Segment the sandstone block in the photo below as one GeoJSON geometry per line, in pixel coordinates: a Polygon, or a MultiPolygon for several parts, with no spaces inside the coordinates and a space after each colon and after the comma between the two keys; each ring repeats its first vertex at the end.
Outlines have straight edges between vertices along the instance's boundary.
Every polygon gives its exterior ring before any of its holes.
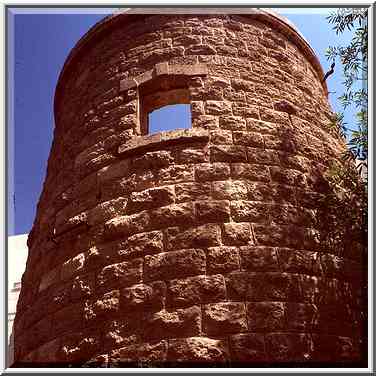
{"type": "Polygon", "coordinates": [[[163,280],[189,276],[192,275],[201,274],[205,271],[206,263],[205,253],[199,249],[186,249],[188,250],[175,251],[149,256],[145,256],[145,266],[144,278],[150,280],[163,279],[163,280]]]}
{"type": "MultiPolygon", "coordinates": [[[[192,119],[192,127],[195,128],[211,129],[215,129],[218,128],[218,117],[213,115],[201,115],[193,118],[192,119]]],[[[198,98],[201,99],[203,98],[198,98]]]]}
{"type": "Polygon", "coordinates": [[[86,360],[91,357],[94,353],[100,349],[100,332],[85,331],[87,332],[80,332],[72,333],[65,335],[62,339],[62,344],[59,353],[59,360],[65,362],[78,364],[86,360]]]}
{"type": "Polygon", "coordinates": [[[199,201],[195,203],[196,216],[198,221],[203,222],[209,222],[228,221],[230,216],[230,206],[228,201],[199,201]]]}
{"type": "Polygon", "coordinates": [[[227,180],[225,181],[217,181],[213,182],[213,198],[220,200],[240,200],[248,198],[248,184],[240,180],[227,180]]]}
{"type": "Polygon", "coordinates": [[[222,275],[213,275],[209,276],[201,275],[199,276],[191,277],[184,279],[179,279],[170,281],[167,288],[168,300],[167,299],[168,305],[176,307],[181,306],[188,306],[196,304],[202,304],[219,301],[225,298],[225,282],[222,275]]]}
{"type": "Polygon", "coordinates": [[[108,321],[104,326],[103,331],[103,345],[104,349],[110,349],[116,347],[130,345],[141,342],[140,333],[140,329],[141,321],[139,313],[133,314],[133,311],[132,314],[123,316],[118,319],[108,321]]]}
{"type": "Polygon", "coordinates": [[[193,166],[179,165],[174,165],[167,168],[160,169],[157,174],[157,180],[161,185],[168,184],[174,184],[182,182],[187,182],[194,181],[194,171],[193,166]]]}
{"type": "Polygon", "coordinates": [[[176,336],[187,337],[198,335],[201,331],[201,309],[197,306],[193,306],[185,309],[178,309],[175,311],[169,311],[165,310],[150,314],[145,314],[143,322],[143,335],[148,339],[171,338],[175,338],[176,336]]]}
{"type": "Polygon", "coordinates": [[[82,274],[75,277],[71,285],[71,287],[70,296],[73,301],[77,301],[83,299],[81,298],[87,297],[93,294],[95,288],[95,284],[94,273],[89,273],[91,274],[82,274]]]}
{"type": "Polygon", "coordinates": [[[245,130],[246,128],[246,123],[245,119],[241,116],[221,116],[219,119],[219,124],[220,128],[225,129],[233,130],[234,131],[241,130],[245,130]]]}
{"type": "Polygon", "coordinates": [[[236,90],[248,91],[250,92],[254,91],[254,84],[251,82],[246,80],[238,79],[232,79],[231,82],[232,87],[236,90]]]}
{"type": "Polygon", "coordinates": [[[98,275],[97,280],[97,284],[100,289],[109,289],[121,286],[125,286],[137,283],[141,281],[142,275],[142,267],[143,259],[134,259],[136,260],[122,262],[120,263],[109,265],[103,268],[98,275]]]}
{"type": "Polygon", "coordinates": [[[43,276],[39,285],[39,291],[42,291],[46,289],[52,285],[56,283],[60,280],[61,276],[61,267],[56,267],[43,276]]]}
{"type": "Polygon", "coordinates": [[[301,295],[300,294],[300,288],[299,279],[297,275],[285,273],[273,272],[256,272],[252,273],[246,272],[233,272],[226,277],[226,285],[229,299],[257,301],[264,301],[268,300],[273,301],[290,300],[297,301],[301,295]]]}
{"type": "Polygon", "coordinates": [[[216,54],[216,50],[212,47],[206,44],[202,44],[198,45],[193,45],[185,49],[185,54],[188,55],[214,55],[216,54]]]}
{"type": "MultiPolygon", "coordinates": [[[[176,201],[177,203],[182,202],[188,201],[203,200],[209,200],[211,195],[211,183],[197,183],[191,182],[193,183],[184,183],[175,185],[176,201]]],[[[197,168],[196,173],[197,175],[197,168]]]]}
{"type": "Polygon", "coordinates": [[[67,280],[71,278],[71,277],[82,269],[84,268],[85,262],[85,253],[81,253],[76,256],[64,262],[61,268],[61,279],[63,280],[67,280]]]}
{"type": "Polygon", "coordinates": [[[297,251],[286,249],[278,249],[278,259],[282,270],[287,272],[294,273],[300,273],[321,275],[322,272],[320,262],[319,256],[317,252],[303,251],[297,251]]]}
{"type": "Polygon", "coordinates": [[[277,254],[276,249],[268,247],[252,246],[245,246],[240,248],[241,265],[242,269],[253,271],[278,271],[279,269],[277,254]]]}
{"type": "Polygon", "coordinates": [[[286,125],[290,126],[290,121],[288,115],[285,113],[280,112],[265,108],[260,108],[260,117],[262,121],[286,125]]]}
{"type": "Polygon", "coordinates": [[[245,307],[244,303],[217,303],[204,306],[203,313],[203,329],[209,336],[222,335],[226,333],[238,333],[247,330],[245,307]]]}
{"type": "Polygon", "coordinates": [[[149,309],[158,310],[162,309],[164,304],[166,293],[166,287],[165,282],[159,281],[149,284],[139,284],[128,287],[120,290],[120,303],[123,308],[127,311],[132,310],[142,310],[144,311],[149,309]]]}
{"type": "Polygon", "coordinates": [[[245,103],[239,102],[233,102],[232,107],[234,116],[239,116],[245,118],[253,118],[258,119],[260,118],[259,111],[258,107],[256,106],[249,105],[245,103]]]}
{"type": "Polygon", "coordinates": [[[251,201],[231,201],[231,215],[234,221],[239,222],[265,223],[269,222],[269,210],[268,206],[264,204],[251,201]]]}
{"type": "Polygon", "coordinates": [[[167,359],[171,362],[177,362],[182,363],[186,362],[189,364],[193,362],[199,364],[206,363],[214,364],[227,362],[229,358],[229,351],[226,342],[222,340],[218,340],[200,337],[190,337],[192,338],[174,339],[169,341],[168,357],[167,359]]]}
{"type": "Polygon", "coordinates": [[[276,246],[285,247],[297,247],[303,242],[304,236],[304,229],[300,227],[291,225],[278,225],[280,226],[273,225],[255,224],[253,228],[254,230],[255,236],[260,245],[276,246]]]}
{"type": "Polygon", "coordinates": [[[114,290],[107,293],[98,299],[89,300],[85,302],[84,311],[84,317],[86,321],[90,321],[96,319],[102,319],[117,313],[119,311],[120,303],[120,294],[119,290],[114,290]]]}
{"type": "Polygon", "coordinates": [[[188,35],[183,35],[179,37],[174,38],[173,41],[173,45],[182,45],[187,47],[191,45],[196,45],[201,43],[201,37],[196,35],[190,35],[186,34],[188,35]]]}
{"type": "Polygon", "coordinates": [[[137,158],[133,160],[132,166],[140,170],[155,169],[166,167],[170,165],[173,161],[173,157],[172,157],[170,152],[161,150],[162,151],[148,152],[142,156],[137,158]]]}
{"type": "Polygon", "coordinates": [[[236,144],[241,145],[258,148],[264,148],[264,143],[263,138],[260,133],[249,132],[235,131],[233,132],[234,144],[236,144]]]}
{"type": "Polygon", "coordinates": [[[167,231],[167,239],[168,249],[173,250],[183,248],[206,247],[215,246],[220,244],[220,226],[213,224],[208,224],[200,226],[186,229],[181,229],[177,227],[169,228],[167,231]]]}
{"type": "Polygon", "coordinates": [[[195,149],[191,148],[189,149],[185,149],[181,150],[177,153],[176,162],[180,164],[200,163],[207,162],[208,162],[209,158],[208,153],[206,148],[204,149],[195,149]]]}
{"type": "Polygon", "coordinates": [[[228,164],[222,163],[206,163],[204,164],[200,164],[196,166],[195,170],[195,174],[197,181],[203,181],[222,180],[227,179],[230,175],[230,168],[228,164]]]}
{"type": "Polygon", "coordinates": [[[146,229],[150,228],[150,219],[149,214],[145,212],[139,213],[127,216],[120,216],[112,219],[106,222],[104,228],[104,232],[107,237],[111,239],[118,237],[132,235],[136,233],[142,232],[146,229]]]}
{"type": "Polygon", "coordinates": [[[80,303],[71,304],[58,311],[53,314],[53,322],[52,331],[55,335],[62,332],[67,331],[72,331],[83,328],[84,310],[83,302],[78,302],[80,303]]]}
{"type": "Polygon", "coordinates": [[[310,304],[287,302],[286,305],[286,312],[287,326],[289,330],[303,332],[310,332],[315,329],[316,323],[315,321],[317,317],[317,310],[316,305],[310,304]]]}
{"type": "Polygon", "coordinates": [[[178,204],[174,204],[163,207],[149,211],[150,219],[150,226],[155,229],[160,229],[166,227],[180,225],[188,225],[194,223],[194,211],[192,203],[182,203],[178,204]]]}
{"type": "Polygon", "coordinates": [[[264,335],[257,333],[245,333],[243,334],[238,334],[230,336],[230,344],[232,355],[232,361],[237,362],[243,363],[247,363],[262,362],[267,360],[266,356],[265,349],[264,335]]]}
{"type": "Polygon", "coordinates": [[[132,366],[163,364],[166,358],[167,348],[167,341],[156,342],[139,344],[134,344],[120,348],[115,350],[110,353],[110,363],[117,367],[127,367],[132,366]]]}
{"type": "Polygon", "coordinates": [[[210,133],[210,140],[212,144],[232,144],[233,142],[232,132],[229,130],[217,129],[215,130],[211,130],[210,133]]]}
{"type": "Polygon", "coordinates": [[[128,200],[120,196],[119,198],[104,202],[103,202],[96,206],[92,209],[88,211],[87,220],[89,226],[94,226],[102,223],[116,216],[121,215],[125,215],[126,211],[128,200]]]}
{"type": "Polygon", "coordinates": [[[168,205],[174,202],[175,198],[174,186],[166,186],[164,187],[151,188],[141,192],[133,192],[130,196],[127,207],[129,213],[136,212],[157,207],[168,205]]]}
{"type": "Polygon", "coordinates": [[[102,168],[102,169],[98,171],[98,177],[99,183],[103,183],[105,181],[112,180],[114,179],[128,176],[129,173],[130,163],[128,159],[126,159],[114,164],[110,166],[106,166],[102,168]]]}
{"type": "Polygon", "coordinates": [[[208,115],[226,115],[231,114],[231,107],[229,103],[224,101],[219,101],[207,100],[205,108],[207,116],[208,115]]]}
{"type": "Polygon", "coordinates": [[[236,145],[223,145],[219,146],[214,146],[210,147],[210,158],[211,162],[246,162],[247,158],[246,151],[244,147],[236,145]]]}
{"type": "Polygon", "coordinates": [[[266,351],[270,360],[275,361],[282,362],[301,361],[305,361],[309,360],[312,356],[311,345],[310,337],[306,334],[278,333],[273,333],[265,335],[265,343],[266,351]]]}
{"type": "Polygon", "coordinates": [[[284,303],[278,302],[253,302],[251,303],[247,303],[247,316],[249,328],[250,331],[261,331],[270,332],[284,330],[286,329],[286,323],[285,308],[284,303]]]}
{"type": "Polygon", "coordinates": [[[236,223],[230,222],[232,223],[225,223],[223,226],[222,236],[223,238],[223,243],[227,245],[243,245],[247,244],[252,241],[251,229],[249,223],[236,223]]]}
{"type": "Polygon", "coordinates": [[[147,254],[159,253],[163,251],[163,236],[162,232],[158,231],[150,231],[152,232],[147,232],[133,235],[128,238],[124,250],[120,250],[120,254],[126,256],[143,256],[147,254]]]}
{"type": "Polygon", "coordinates": [[[207,269],[208,273],[224,273],[239,269],[240,265],[239,262],[239,258],[238,249],[235,247],[226,247],[222,246],[220,247],[216,247],[208,248],[207,257],[207,269]]]}
{"type": "MultiPolygon", "coordinates": [[[[251,163],[265,165],[275,166],[279,166],[280,165],[280,161],[278,152],[275,150],[261,150],[261,148],[257,148],[247,147],[247,154],[248,162],[251,163]]],[[[243,161],[238,161],[241,162],[243,161]]]]}

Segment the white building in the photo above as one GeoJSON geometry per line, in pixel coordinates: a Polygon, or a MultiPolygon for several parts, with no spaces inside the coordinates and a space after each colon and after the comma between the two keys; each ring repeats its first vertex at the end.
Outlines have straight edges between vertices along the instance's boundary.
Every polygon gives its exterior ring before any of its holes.
{"type": "Polygon", "coordinates": [[[25,269],[28,253],[27,240],[28,234],[17,235],[8,237],[8,336],[9,350],[8,365],[13,364],[13,336],[11,336],[13,324],[16,312],[17,303],[21,287],[21,279],[25,269]]]}

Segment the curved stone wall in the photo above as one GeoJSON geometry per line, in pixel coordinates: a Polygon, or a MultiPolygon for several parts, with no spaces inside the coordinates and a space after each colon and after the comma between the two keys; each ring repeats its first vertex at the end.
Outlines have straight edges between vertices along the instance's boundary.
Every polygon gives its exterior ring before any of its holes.
{"type": "Polygon", "coordinates": [[[23,280],[15,325],[15,358],[18,362],[107,365],[174,364],[261,365],[265,364],[358,361],[360,357],[360,304],[361,261],[354,246],[328,248],[320,239],[320,227],[331,219],[319,217],[319,200],[327,188],[323,173],[345,148],[343,141],[329,131],[328,125],[331,114],[321,69],[314,55],[297,32],[274,16],[256,12],[248,15],[117,15],[87,34],[72,53],[60,78],[55,99],[56,126],[46,177],[29,243],[30,252],[23,280]],[[147,112],[170,103],[191,103],[192,128],[148,135],[147,112]]]}

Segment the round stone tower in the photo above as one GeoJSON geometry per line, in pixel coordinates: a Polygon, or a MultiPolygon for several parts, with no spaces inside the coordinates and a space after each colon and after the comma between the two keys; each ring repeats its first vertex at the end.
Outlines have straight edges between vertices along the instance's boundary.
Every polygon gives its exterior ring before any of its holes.
{"type": "Polygon", "coordinates": [[[363,329],[361,323],[361,263],[358,242],[347,239],[331,248],[325,237],[333,219],[323,215],[321,201],[328,187],[324,175],[332,162],[339,159],[346,144],[329,127],[331,114],[323,72],[316,55],[298,31],[285,19],[270,12],[240,9],[224,15],[225,10],[181,9],[166,15],[169,10],[135,9],[108,17],[91,29],[77,44],[66,61],[56,89],[54,138],[48,163],[47,174],[28,244],[30,249],[15,321],[15,363],[109,366],[180,365],[261,366],[288,363],[308,364],[350,362],[360,360],[363,329]],[[166,125],[177,129],[150,134],[147,114],[166,105],[190,104],[192,128],[179,131],[179,123],[166,125]]]}

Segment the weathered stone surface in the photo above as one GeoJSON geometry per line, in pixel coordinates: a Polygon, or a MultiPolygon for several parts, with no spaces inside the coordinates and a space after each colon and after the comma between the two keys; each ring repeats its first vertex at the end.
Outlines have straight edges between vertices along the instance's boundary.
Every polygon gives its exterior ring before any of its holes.
{"type": "Polygon", "coordinates": [[[104,328],[103,337],[103,344],[105,349],[110,349],[113,347],[117,347],[141,342],[141,332],[140,334],[141,321],[139,313],[133,314],[133,311],[132,314],[129,314],[118,319],[112,320],[108,320],[104,328]]]}
{"type": "Polygon", "coordinates": [[[200,164],[196,166],[196,170],[195,171],[197,181],[201,181],[222,180],[228,178],[230,175],[230,168],[228,164],[222,163],[209,163],[207,164],[200,164]]]}
{"type": "Polygon", "coordinates": [[[220,247],[216,247],[208,248],[207,257],[207,269],[208,273],[225,273],[231,271],[240,269],[240,263],[238,251],[237,247],[230,247],[222,246],[220,247]]]}
{"type": "Polygon", "coordinates": [[[169,311],[165,310],[150,314],[146,314],[143,321],[143,334],[147,339],[173,338],[177,336],[182,337],[188,337],[200,334],[201,328],[201,309],[197,306],[184,309],[178,309],[175,311],[169,311]]]}
{"type": "Polygon", "coordinates": [[[230,345],[233,356],[232,360],[235,362],[246,363],[262,362],[267,360],[265,349],[264,335],[256,333],[245,333],[243,334],[238,334],[230,336],[230,345]]]}
{"type": "Polygon", "coordinates": [[[163,251],[163,235],[161,231],[152,231],[150,232],[141,233],[130,236],[127,240],[126,245],[120,252],[121,255],[124,256],[134,257],[143,256],[147,254],[159,253],[163,251]]]}
{"type": "Polygon", "coordinates": [[[311,343],[310,338],[307,334],[278,333],[274,333],[265,335],[265,341],[266,351],[270,360],[274,361],[283,362],[292,362],[296,361],[301,362],[310,360],[312,356],[311,343]]]}
{"type": "Polygon", "coordinates": [[[132,344],[115,350],[111,352],[110,357],[110,362],[112,366],[116,367],[120,367],[125,366],[125,367],[147,365],[159,364],[163,363],[166,359],[167,347],[167,341],[163,341],[139,344],[132,344]]]}
{"type": "Polygon", "coordinates": [[[72,333],[65,335],[62,339],[62,345],[60,349],[59,360],[64,362],[70,363],[74,363],[78,364],[85,361],[91,357],[100,347],[100,332],[95,333],[91,331],[87,331],[85,332],[80,332],[72,333]]]}
{"type": "Polygon", "coordinates": [[[286,320],[285,307],[283,303],[279,302],[256,302],[254,303],[247,303],[247,316],[249,328],[250,331],[261,331],[270,332],[284,330],[286,329],[286,320]]]}
{"type": "Polygon", "coordinates": [[[142,269],[143,259],[135,259],[135,260],[109,265],[103,268],[98,275],[97,279],[97,283],[98,287],[102,290],[104,289],[109,290],[109,289],[121,286],[125,286],[140,282],[142,277],[142,269]]]}
{"type": "Polygon", "coordinates": [[[230,216],[230,206],[228,201],[200,201],[195,203],[195,208],[197,220],[201,222],[216,222],[223,221],[225,222],[229,220],[230,216]]]}
{"type": "Polygon", "coordinates": [[[148,212],[150,216],[150,227],[153,229],[160,229],[171,226],[175,226],[179,225],[184,226],[194,223],[194,205],[191,202],[187,203],[173,204],[153,210],[148,212]]]}
{"type": "Polygon", "coordinates": [[[112,219],[106,222],[104,230],[108,238],[118,237],[132,235],[139,232],[142,232],[149,228],[150,218],[149,214],[145,212],[135,214],[128,216],[120,216],[112,219]]]}
{"type": "Polygon", "coordinates": [[[219,146],[212,146],[210,149],[210,158],[211,162],[246,162],[247,158],[246,151],[244,147],[236,145],[223,145],[219,146]]]}
{"type": "Polygon", "coordinates": [[[223,243],[227,245],[243,245],[247,244],[252,243],[252,236],[251,227],[248,222],[240,223],[236,223],[232,222],[230,223],[225,223],[223,226],[222,236],[223,238],[223,243]]]}
{"type": "Polygon", "coordinates": [[[173,280],[169,282],[167,291],[168,297],[167,303],[171,306],[190,306],[198,303],[202,304],[219,301],[224,299],[226,294],[225,289],[225,282],[222,275],[213,275],[209,276],[201,275],[199,276],[191,277],[184,279],[173,280]]]}
{"type": "Polygon", "coordinates": [[[167,186],[163,187],[151,188],[147,190],[140,192],[135,192],[131,194],[128,203],[127,208],[129,213],[141,211],[146,209],[150,209],[156,207],[165,206],[174,203],[175,197],[174,186],[167,186]]]}
{"type": "Polygon", "coordinates": [[[166,295],[166,287],[165,283],[161,281],[158,281],[153,283],[147,284],[139,284],[128,287],[120,290],[120,303],[123,308],[127,311],[132,310],[140,310],[145,311],[150,309],[155,310],[161,309],[163,308],[166,295]]]}
{"type": "Polygon", "coordinates": [[[85,302],[84,312],[85,320],[102,319],[115,313],[118,312],[120,304],[120,300],[119,298],[120,294],[119,290],[114,290],[105,294],[99,299],[95,300],[96,299],[90,300],[85,302]]]}
{"type": "Polygon", "coordinates": [[[253,271],[278,271],[279,269],[277,254],[276,249],[268,247],[252,246],[241,246],[240,249],[241,267],[246,270],[253,271]]]}
{"type": "Polygon", "coordinates": [[[247,323],[244,303],[217,303],[204,306],[203,313],[203,330],[210,336],[223,335],[227,333],[239,333],[247,330],[247,323]]]}
{"type": "Polygon", "coordinates": [[[206,247],[219,245],[221,235],[219,226],[214,224],[209,224],[200,226],[186,229],[176,227],[170,228],[166,231],[168,248],[172,250],[183,248],[206,247]]]}
{"type": "Polygon", "coordinates": [[[229,298],[239,300],[246,299],[251,301],[284,300],[298,300],[300,296],[299,278],[295,275],[286,273],[270,272],[260,272],[256,273],[244,272],[233,272],[226,277],[226,285],[229,298]]]}
{"type": "MultiPolygon", "coordinates": [[[[221,200],[240,200],[244,199],[244,200],[248,198],[248,185],[244,182],[239,180],[235,180],[231,181],[227,180],[228,181],[217,181],[213,182],[213,198],[221,200]]],[[[232,207],[232,202],[231,205],[232,207]]]]}
{"type": "MultiPolygon", "coordinates": [[[[182,183],[184,184],[179,184],[175,186],[176,198],[177,203],[181,202],[197,200],[209,200],[211,196],[211,183],[182,183]]],[[[196,172],[197,175],[197,169],[196,172]]]]}
{"type": "Polygon", "coordinates": [[[222,340],[218,340],[201,337],[190,337],[192,338],[174,339],[169,341],[168,357],[167,359],[172,362],[195,363],[201,364],[206,363],[204,364],[226,363],[229,359],[229,351],[226,342],[222,340]]]}
{"type": "Polygon", "coordinates": [[[206,257],[204,251],[197,249],[185,249],[187,250],[165,252],[157,255],[145,257],[144,273],[145,279],[149,280],[162,279],[170,279],[192,275],[201,274],[205,271],[206,263],[206,257]]]}
{"type": "Polygon", "coordinates": [[[268,182],[271,180],[269,170],[262,165],[257,165],[242,163],[233,163],[232,166],[232,176],[236,179],[244,179],[254,181],[261,181],[268,182]]]}
{"type": "Polygon", "coordinates": [[[265,223],[269,221],[269,209],[267,205],[260,203],[249,201],[232,201],[231,204],[231,215],[233,219],[237,222],[242,222],[261,223],[265,223]]]}
{"type": "Polygon", "coordinates": [[[127,15],[130,22],[118,22],[114,16],[101,24],[107,38],[92,38],[90,32],[79,44],[80,53],[73,52],[58,82],[55,104],[55,132],[46,177],[29,242],[29,258],[23,279],[15,326],[15,359],[31,363],[46,360],[87,367],[218,366],[269,367],[281,362],[300,366],[322,361],[334,364],[365,364],[364,304],[363,247],[350,224],[336,240],[339,245],[321,241],[336,219],[323,213],[322,201],[328,188],[327,170],[347,147],[327,126],[331,113],[321,69],[312,52],[290,26],[266,13],[258,15],[254,13],[246,15],[173,14],[127,15]],[[164,130],[150,134],[149,113],[170,104],[190,104],[191,129],[180,129],[179,121],[166,122],[164,130]]]}

